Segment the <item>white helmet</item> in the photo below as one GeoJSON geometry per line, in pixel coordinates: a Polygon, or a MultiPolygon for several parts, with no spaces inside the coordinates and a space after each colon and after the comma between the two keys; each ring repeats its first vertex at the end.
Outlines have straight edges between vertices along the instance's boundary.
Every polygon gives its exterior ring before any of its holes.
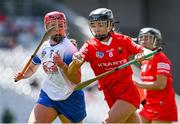
{"type": "Polygon", "coordinates": [[[150,27],[148,27],[140,29],[138,37],[138,41],[141,45],[141,39],[146,36],[148,36],[150,39],[150,37],[154,40],[152,41],[153,47],[153,49],[161,46],[162,44],[162,38],[160,30],[150,27]]]}

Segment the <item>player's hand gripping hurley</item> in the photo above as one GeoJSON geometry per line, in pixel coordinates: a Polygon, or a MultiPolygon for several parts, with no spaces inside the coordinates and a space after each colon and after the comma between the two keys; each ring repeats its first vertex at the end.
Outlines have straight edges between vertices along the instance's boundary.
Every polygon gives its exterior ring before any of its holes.
{"type": "MultiPolygon", "coordinates": [[[[90,79],[79,84],[73,89],[75,90],[80,90],[86,87],[95,81],[101,78],[113,73],[114,72],[124,68],[130,65],[135,63],[136,61],[136,59],[134,59],[126,63],[115,68],[111,70],[106,72],[99,75],[94,78],[90,79]]],[[[162,48],[159,48],[159,49],[152,51],[153,52],[144,56],[145,59],[150,57],[154,55],[162,50],[162,48]]]]}
{"type": "MultiPolygon", "coordinates": [[[[32,61],[33,58],[36,54],[41,46],[46,40],[49,35],[50,37],[50,35],[52,32],[54,28],[53,26],[52,28],[51,28],[45,32],[39,44],[32,55],[31,56],[27,63],[26,64],[23,68],[21,72],[19,72],[23,75],[26,71],[32,61]]],[[[18,80],[15,80],[16,83],[18,80]]]]}

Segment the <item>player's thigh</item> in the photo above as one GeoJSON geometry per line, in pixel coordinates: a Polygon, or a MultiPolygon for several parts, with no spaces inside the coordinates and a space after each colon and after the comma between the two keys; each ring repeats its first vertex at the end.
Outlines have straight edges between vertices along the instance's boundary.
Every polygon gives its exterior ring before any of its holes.
{"type": "MultiPolygon", "coordinates": [[[[72,123],[72,121],[67,118],[67,117],[62,114],[60,115],[59,116],[59,117],[62,123],[72,123]]],[[[79,122],[77,123],[79,124],[83,122],[81,121],[79,122]]]]}
{"type": "Polygon", "coordinates": [[[50,107],[47,107],[43,105],[37,103],[33,109],[30,115],[28,123],[50,123],[55,120],[56,116],[57,118],[57,113],[55,109],[50,107]]]}
{"type": "Polygon", "coordinates": [[[136,107],[130,103],[127,102],[122,100],[117,100],[113,105],[109,112],[108,113],[108,114],[105,120],[105,123],[111,123],[122,122],[126,122],[126,121],[130,116],[130,115],[136,111],[136,107]]]}
{"type": "Polygon", "coordinates": [[[141,123],[141,119],[138,113],[135,111],[135,112],[131,114],[129,118],[127,119],[126,123],[141,123]]]}
{"type": "Polygon", "coordinates": [[[140,115],[140,116],[142,123],[151,123],[151,120],[148,119],[140,115]]]}
{"type": "Polygon", "coordinates": [[[169,123],[170,124],[171,122],[172,121],[168,121],[158,120],[152,120],[152,123],[155,123],[153,124],[158,123],[164,123],[168,124],[169,123]]]}

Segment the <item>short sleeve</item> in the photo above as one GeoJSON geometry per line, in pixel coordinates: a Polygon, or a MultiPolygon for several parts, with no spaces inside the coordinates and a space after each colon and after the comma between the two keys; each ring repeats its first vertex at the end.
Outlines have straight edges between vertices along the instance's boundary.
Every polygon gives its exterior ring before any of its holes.
{"type": "Polygon", "coordinates": [[[161,62],[157,62],[157,72],[155,73],[160,74],[167,75],[167,76],[171,75],[171,68],[170,64],[166,62],[160,61],[161,62]]]}
{"type": "Polygon", "coordinates": [[[89,61],[90,59],[89,53],[89,49],[90,47],[88,42],[85,42],[79,51],[79,55],[80,53],[85,61],[89,61]]]}
{"type": "Polygon", "coordinates": [[[32,60],[32,63],[36,65],[42,64],[41,63],[41,59],[36,55],[35,55],[32,60]]]}
{"type": "Polygon", "coordinates": [[[167,75],[167,76],[171,75],[171,64],[165,56],[157,55],[156,58],[157,64],[156,68],[157,66],[157,72],[155,73],[160,74],[167,75]]]}
{"type": "Polygon", "coordinates": [[[70,44],[70,45],[66,51],[64,52],[63,61],[68,65],[72,62],[72,58],[75,52],[76,53],[78,51],[76,47],[72,44],[70,44]]]}
{"type": "Polygon", "coordinates": [[[32,62],[33,64],[37,65],[41,64],[42,59],[43,57],[46,53],[47,52],[43,50],[44,44],[43,44],[40,48],[35,56],[33,57],[32,62]]]}
{"type": "Polygon", "coordinates": [[[126,36],[125,39],[127,43],[128,47],[128,48],[130,55],[132,54],[136,54],[141,52],[143,48],[142,49],[141,45],[137,44],[130,38],[126,36]]]}

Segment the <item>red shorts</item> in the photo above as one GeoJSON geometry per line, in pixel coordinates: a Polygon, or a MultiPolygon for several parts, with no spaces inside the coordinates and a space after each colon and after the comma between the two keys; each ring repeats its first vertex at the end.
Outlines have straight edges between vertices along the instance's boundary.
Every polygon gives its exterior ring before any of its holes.
{"type": "Polygon", "coordinates": [[[176,105],[167,105],[169,106],[165,105],[165,103],[161,101],[160,102],[151,104],[148,102],[147,101],[143,108],[140,112],[140,115],[149,120],[155,120],[170,121],[177,121],[178,116],[177,113],[177,109],[176,105]]]}
{"type": "Polygon", "coordinates": [[[137,108],[139,108],[140,102],[140,97],[137,89],[135,85],[134,86],[134,82],[130,79],[132,78],[128,79],[127,79],[120,82],[116,82],[118,83],[116,84],[111,88],[109,90],[103,89],[104,95],[105,96],[105,100],[106,100],[109,107],[110,108],[112,107],[114,103],[118,100],[122,100],[132,104],[137,108]]]}

